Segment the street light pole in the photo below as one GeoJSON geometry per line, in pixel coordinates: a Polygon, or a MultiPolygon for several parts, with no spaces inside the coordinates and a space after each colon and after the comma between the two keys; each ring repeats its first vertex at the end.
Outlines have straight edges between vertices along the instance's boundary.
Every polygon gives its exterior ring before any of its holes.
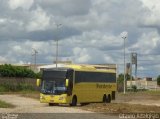
{"type": "Polygon", "coordinates": [[[126,48],[125,43],[126,38],[127,40],[127,34],[129,33],[126,32],[124,32],[121,34],[124,41],[124,95],[126,92],[126,76],[125,75],[126,67],[125,63],[126,65],[125,58],[125,46],[126,48]]]}
{"type": "Polygon", "coordinates": [[[63,24],[56,24],[57,29],[57,33],[56,46],[56,67],[57,69],[58,57],[58,28],[63,24]]]}
{"type": "Polygon", "coordinates": [[[122,38],[124,39],[124,93],[125,95],[126,83],[125,85],[126,81],[126,76],[125,75],[126,67],[125,63],[126,65],[125,60],[125,41],[126,37],[122,38]]]}

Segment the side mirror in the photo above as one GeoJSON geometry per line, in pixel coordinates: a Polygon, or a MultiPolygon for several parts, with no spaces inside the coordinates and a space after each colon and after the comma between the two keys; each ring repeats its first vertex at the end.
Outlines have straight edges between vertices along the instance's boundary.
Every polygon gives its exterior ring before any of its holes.
{"type": "Polygon", "coordinates": [[[38,88],[40,85],[41,80],[39,79],[37,79],[36,84],[38,88]]]}
{"type": "Polygon", "coordinates": [[[68,87],[69,85],[69,79],[66,79],[65,86],[68,87]]]}

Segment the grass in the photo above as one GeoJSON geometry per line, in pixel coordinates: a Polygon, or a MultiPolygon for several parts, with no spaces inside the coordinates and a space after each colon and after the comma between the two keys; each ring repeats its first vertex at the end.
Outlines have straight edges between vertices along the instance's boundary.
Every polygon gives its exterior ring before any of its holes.
{"type": "Polygon", "coordinates": [[[4,102],[6,101],[1,101],[0,99],[0,108],[11,108],[15,107],[15,106],[9,103],[4,102]]]}

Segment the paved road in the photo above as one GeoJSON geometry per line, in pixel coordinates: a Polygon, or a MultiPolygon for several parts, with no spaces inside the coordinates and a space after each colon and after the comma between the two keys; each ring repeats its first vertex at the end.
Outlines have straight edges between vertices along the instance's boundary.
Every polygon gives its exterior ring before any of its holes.
{"type": "Polygon", "coordinates": [[[107,115],[101,114],[97,114],[92,112],[79,109],[67,106],[55,106],[51,107],[47,105],[49,104],[43,104],[39,102],[40,101],[35,99],[23,97],[16,95],[0,95],[0,100],[1,100],[14,104],[16,107],[12,109],[8,109],[0,108],[0,112],[1,114],[0,118],[3,116],[9,116],[4,113],[15,114],[17,115],[8,115],[10,116],[18,116],[18,119],[45,119],[58,119],[62,118],[63,119],[67,118],[74,119],[119,119],[118,117],[114,116],[107,115]]]}

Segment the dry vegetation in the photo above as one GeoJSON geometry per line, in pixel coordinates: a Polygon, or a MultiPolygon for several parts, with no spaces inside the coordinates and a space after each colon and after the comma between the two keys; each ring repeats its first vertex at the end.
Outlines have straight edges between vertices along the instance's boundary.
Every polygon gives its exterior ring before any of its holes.
{"type": "Polygon", "coordinates": [[[148,99],[149,100],[159,101],[160,97],[160,91],[145,91],[141,92],[129,92],[124,95],[123,93],[118,93],[116,97],[117,97],[115,101],[111,101],[113,102],[108,104],[98,103],[92,103],[85,106],[77,107],[86,110],[93,111],[93,112],[110,113],[115,113],[113,114],[122,113],[160,113],[160,106],[151,105],[131,104],[126,103],[126,102],[131,101],[143,101],[147,103],[148,99]]]}
{"type": "Polygon", "coordinates": [[[113,113],[117,114],[118,113],[159,113],[160,111],[160,107],[156,106],[150,106],[144,105],[134,104],[118,103],[103,104],[101,103],[93,103],[85,106],[77,107],[79,108],[90,111],[104,113],[113,113]]]}

